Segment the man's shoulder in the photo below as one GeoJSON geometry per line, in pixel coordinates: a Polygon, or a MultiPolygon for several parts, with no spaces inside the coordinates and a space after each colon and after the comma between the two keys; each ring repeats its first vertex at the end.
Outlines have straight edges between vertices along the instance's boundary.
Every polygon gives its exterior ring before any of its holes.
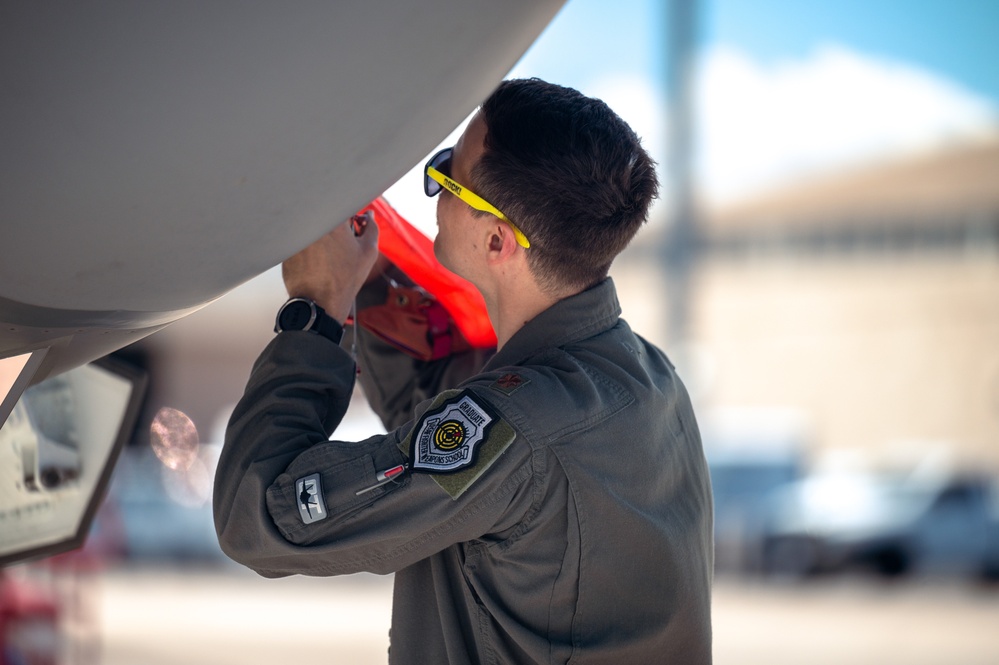
{"type": "Polygon", "coordinates": [[[529,365],[505,367],[481,374],[467,383],[466,387],[486,401],[508,422],[526,437],[534,447],[550,444],[569,434],[590,428],[632,403],[636,398],[625,385],[598,367],[583,361],[562,349],[548,349],[529,365]]]}

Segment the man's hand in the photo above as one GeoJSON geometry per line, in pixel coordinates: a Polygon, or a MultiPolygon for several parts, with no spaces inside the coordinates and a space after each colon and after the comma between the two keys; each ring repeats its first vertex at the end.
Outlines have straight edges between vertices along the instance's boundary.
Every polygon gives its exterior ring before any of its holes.
{"type": "Polygon", "coordinates": [[[366,280],[379,255],[377,247],[378,233],[377,225],[371,219],[364,229],[362,235],[356,237],[351,223],[342,223],[308,247],[286,260],[282,265],[282,274],[289,297],[305,297],[313,300],[341,324],[347,319],[357,293],[366,280]]]}

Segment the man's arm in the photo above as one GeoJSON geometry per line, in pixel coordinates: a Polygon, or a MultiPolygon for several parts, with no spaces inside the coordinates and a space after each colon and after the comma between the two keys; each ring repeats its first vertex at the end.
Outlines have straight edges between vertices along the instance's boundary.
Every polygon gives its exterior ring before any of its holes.
{"type": "MultiPolygon", "coordinates": [[[[225,554],[268,577],[292,574],[333,575],[360,571],[387,572],[396,570],[456,542],[472,539],[520,519],[533,497],[524,489],[532,472],[530,449],[528,445],[511,446],[516,434],[497,412],[489,416],[491,425],[468,440],[480,447],[477,455],[469,456],[468,467],[443,479],[427,473],[413,473],[408,442],[414,428],[434,426],[422,417],[430,409],[448,408],[446,395],[411,408],[411,421],[392,432],[357,442],[328,441],[328,436],[340,422],[349,403],[356,372],[351,354],[327,338],[305,331],[280,332],[256,361],[245,391],[230,420],[216,474],[213,508],[217,533],[225,554]],[[384,472],[395,469],[401,474],[386,480],[384,472]]],[[[345,317],[374,260],[377,232],[354,239],[345,224],[284,264],[284,275],[289,295],[314,299],[335,318],[345,317]]],[[[465,392],[459,397],[488,408],[486,398],[465,392]]]]}
{"type": "Polygon", "coordinates": [[[329,340],[307,332],[279,333],[255,364],[245,392],[230,421],[216,475],[214,501],[216,529],[224,553],[268,578],[292,574],[333,575],[365,571],[385,573],[401,569],[450,545],[513,527],[527,513],[534,499],[530,481],[533,470],[530,445],[514,441],[514,431],[484,394],[484,386],[456,395],[446,395],[416,407],[413,420],[397,430],[358,442],[328,441],[325,434],[335,428],[348,403],[354,371],[350,354],[329,340]],[[467,433],[476,452],[465,467],[444,475],[413,472],[409,441],[414,431],[427,433],[437,420],[430,418],[460,397],[486,409],[489,427],[467,433]],[[386,480],[385,471],[399,469],[399,475],[386,480]]]}
{"type": "MultiPolygon", "coordinates": [[[[248,386],[230,419],[217,470],[213,502],[217,533],[225,550],[228,538],[237,549],[252,545],[241,541],[242,536],[264,530],[272,536],[278,535],[272,523],[261,522],[258,515],[265,502],[265,479],[275,477],[303,450],[326,440],[347,411],[356,375],[352,359],[344,353],[328,353],[335,344],[309,331],[284,331],[270,343],[255,363],[248,386]],[[262,457],[258,442],[266,439],[266,455],[262,457]]],[[[362,235],[356,236],[350,223],[343,223],[282,264],[282,274],[289,297],[310,298],[341,324],[347,319],[356,295],[378,257],[377,246],[378,228],[370,223],[362,235]]]]}
{"type": "Polygon", "coordinates": [[[278,558],[286,545],[266,510],[267,487],[303,451],[325,442],[345,414],[352,393],[354,373],[352,359],[345,353],[330,353],[334,343],[308,332],[290,331],[281,333],[266,347],[252,369],[249,382],[229,421],[217,468],[214,488],[213,507],[216,529],[222,548],[231,558],[252,567],[254,561],[278,558]]]}

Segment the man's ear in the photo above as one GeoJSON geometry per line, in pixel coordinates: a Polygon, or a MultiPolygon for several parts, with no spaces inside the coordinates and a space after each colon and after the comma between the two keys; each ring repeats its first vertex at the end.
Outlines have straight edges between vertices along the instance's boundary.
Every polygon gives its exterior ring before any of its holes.
{"type": "Polygon", "coordinates": [[[491,229],[488,241],[489,257],[490,261],[501,262],[509,259],[516,253],[518,246],[514,235],[511,228],[506,224],[502,222],[498,222],[491,229]]]}

